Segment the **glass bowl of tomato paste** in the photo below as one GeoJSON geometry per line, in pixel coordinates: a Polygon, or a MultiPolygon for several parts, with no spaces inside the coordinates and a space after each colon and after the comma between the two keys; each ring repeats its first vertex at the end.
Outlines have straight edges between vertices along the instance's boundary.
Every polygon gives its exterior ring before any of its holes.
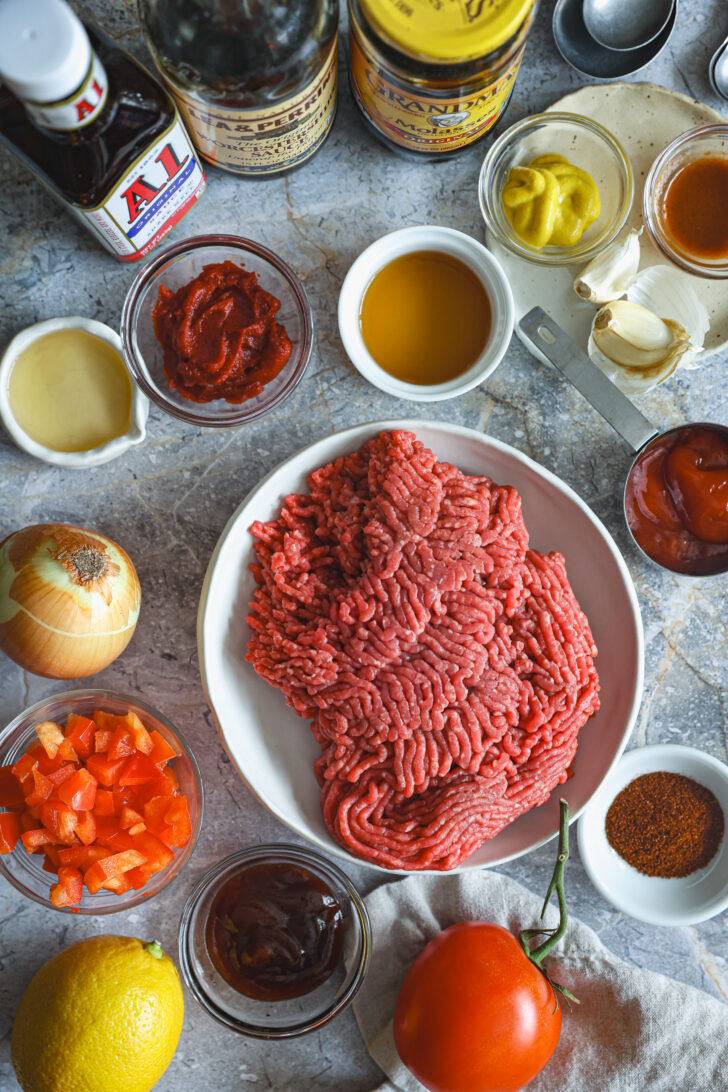
{"type": "Polygon", "coordinates": [[[141,270],[127,292],[121,319],[121,339],[126,362],[137,384],[148,397],[170,415],[197,426],[216,428],[236,427],[256,420],[275,409],[293,392],[308,365],[313,343],[313,314],[304,287],[292,269],[271,250],[252,240],[226,234],[191,237],[167,248],[141,270]]]}
{"type": "Polygon", "coordinates": [[[41,904],[65,912],[100,916],[132,908],[160,892],[177,876],[191,856],[203,821],[203,786],[196,759],[180,732],[159,712],[138,698],[99,689],[83,689],[56,694],[29,707],[0,732],[0,873],[23,894],[41,904]]]}
{"type": "Polygon", "coordinates": [[[320,1029],[348,1007],[364,981],[373,947],[367,908],[347,874],[329,860],[303,846],[282,843],[255,846],[226,857],[204,875],[184,905],[179,930],[179,962],[186,984],[204,1010],[223,1025],[241,1034],[260,1039],[289,1039],[320,1029]]]}

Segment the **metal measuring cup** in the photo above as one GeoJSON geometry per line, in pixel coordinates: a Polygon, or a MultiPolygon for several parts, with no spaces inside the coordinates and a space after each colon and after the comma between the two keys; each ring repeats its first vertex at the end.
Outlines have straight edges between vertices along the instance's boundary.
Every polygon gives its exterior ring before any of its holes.
{"type": "Polygon", "coordinates": [[[708,576],[728,572],[728,545],[706,559],[702,570],[686,563],[681,567],[665,563],[648,552],[636,536],[630,523],[628,496],[643,463],[666,438],[701,428],[715,430],[724,435],[728,443],[728,427],[706,422],[685,424],[660,432],[607,377],[542,308],[534,307],[517,322],[517,332],[522,342],[536,358],[557,368],[578,390],[623,439],[635,455],[626,479],[623,494],[623,510],[627,526],[633,541],[642,554],[661,569],[696,576],[708,576]]]}

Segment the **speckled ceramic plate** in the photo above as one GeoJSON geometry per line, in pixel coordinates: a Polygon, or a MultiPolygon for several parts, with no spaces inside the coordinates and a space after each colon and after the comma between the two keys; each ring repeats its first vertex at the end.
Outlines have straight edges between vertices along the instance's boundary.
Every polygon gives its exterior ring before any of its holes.
{"type": "Polygon", "coordinates": [[[276,518],[285,495],[306,490],[306,477],[315,469],[358,448],[383,429],[409,429],[438,456],[470,474],[489,474],[496,482],[513,484],[519,491],[532,546],[542,551],[559,550],[565,555],[571,584],[589,619],[599,651],[597,663],[601,684],[601,708],[583,730],[571,778],[547,803],[523,815],[475,852],[457,872],[495,865],[535,849],[558,833],[559,795],[567,797],[573,819],[578,816],[620,756],[630,734],[639,707],[643,678],[643,640],[640,614],[630,574],[609,533],[582,500],[563,481],[516,450],[472,429],[421,420],[379,422],[358,426],[320,440],[278,466],[248,495],[223,531],[210,562],[202,590],[198,619],[198,651],[203,684],[224,745],[239,773],[256,797],[292,830],[325,851],[354,863],[363,863],[346,853],[330,836],[323,821],[313,763],[319,751],[306,722],[285,705],[283,695],[257,676],[244,657],[250,633],[245,621],[256,584],[249,569],[253,558],[251,522],[276,518]]]}
{"type": "MultiPolygon", "coordinates": [[[[594,119],[610,131],[622,145],[632,165],[635,182],[635,197],[627,228],[638,228],[643,225],[642,208],[644,182],[654,158],[679,134],[697,126],[726,120],[716,110],[674,91],[648,82],[589,85],[558,100],[548,110],[572,112],[594,119]]],[[[577,343],[585,347],[595,311],[594,306],[578,299],[571,285],[578,266],[550,267],[537,266],[509,253],[486,231],[487,244],[502,265],[513,291],[517,320],[536,304],[542,306],[577,343]]],[[[704,357],[728,346],[728,290],[725,282],[685,275],[696,289],[709,312],[711,327],[706,339],[704,357]]],[[[656,250],[645,228],[641,237],[641,270],[654,265],[664,265],[677,269],[656,250]]]]}

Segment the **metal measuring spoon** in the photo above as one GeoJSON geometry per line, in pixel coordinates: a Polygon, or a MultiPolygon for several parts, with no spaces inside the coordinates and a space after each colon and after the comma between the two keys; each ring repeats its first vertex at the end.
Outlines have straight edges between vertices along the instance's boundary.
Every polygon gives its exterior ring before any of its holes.
{"type": "Polygon", "coordinates": [[[653,41],[665,27],[673,11],[675,0],[583,0],[583,17],[587,32],[601,45],[611,50],[622,51],[639,48],[653,41]]]}
{"type": "Polygon", "coordinates": [[[716,94],[724,99],[728,100],[728,38],[726,38],[712,56],[709,66],[709,76],[710,82],[716,94]]]}

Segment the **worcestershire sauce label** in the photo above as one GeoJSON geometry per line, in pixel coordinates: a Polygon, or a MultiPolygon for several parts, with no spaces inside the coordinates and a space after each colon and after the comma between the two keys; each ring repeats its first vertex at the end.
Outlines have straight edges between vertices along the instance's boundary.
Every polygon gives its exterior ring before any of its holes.
{"type": "Polygon", "coordinates": [[[310,157],[324,141],[332,124],[337,102],[337,40],[335,36],[328,56],[318,74],[303,91],[267,109],[237,109],[206,103],[191,93],[169,84],[189,133],[203,158],[214,165],[240,174],[261,175],[282,171],[301,163],[310,157]]]}
{"type": "Polygon", "coordinates": [[[393,82],[375,62],[366,57],[352,33],[350,37],[350,74],[352,89],[360,108],[378,129],[397,145],[413,151],[441,153],[461,148],[475,141],[494,125],[507,104],[518,70],[523,50],[519,51],[510,67],[491,82],[484,85],[465,98],[440,98],[419,89],[413,91],[393,82]]]}
{"type": "Polygon", "coordinates": [[[93,209],[71,206],[72,211],[98,236],[107,249],[123,260],[131,261],[144,257],[173,228],[204,192],[206,185],[205,177],[180,120],[176,119],[172,126],[136,160],[102,204],[93,209]]]}

